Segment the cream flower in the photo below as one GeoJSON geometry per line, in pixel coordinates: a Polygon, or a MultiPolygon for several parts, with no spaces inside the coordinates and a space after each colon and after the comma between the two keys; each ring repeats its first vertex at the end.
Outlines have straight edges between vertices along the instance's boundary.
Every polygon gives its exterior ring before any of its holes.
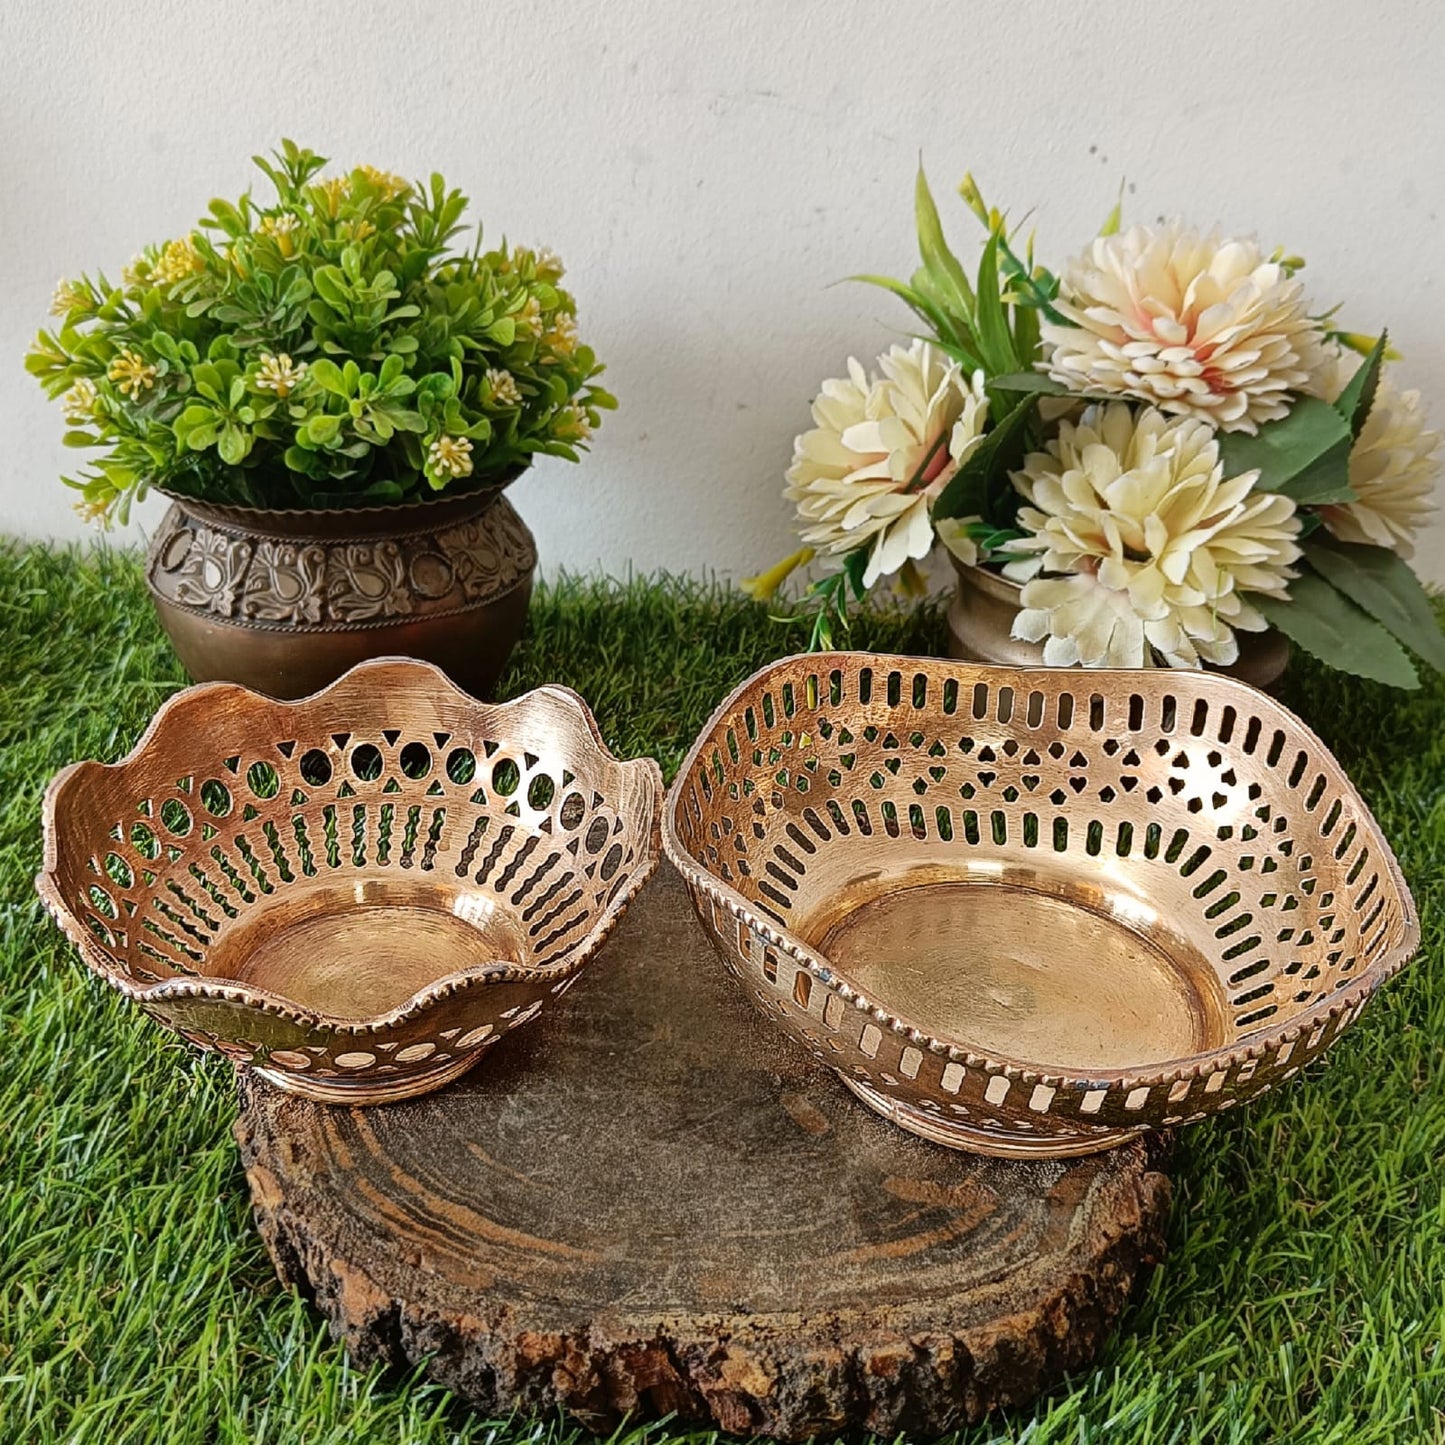
{"type": "Polygon", "coordinates": [[[1043,644],[1043,660],[1047,666],[1087,666],[1142,667],[1150,661],[1143,621],[1130,600],[1128,592],[1105,587],[1094,572],[1085,572],[1066,576],[1034,579],[1024,589],[1024,604],[1015,619],[1011,634],[1021,640],[1043,644]]]}
{"type": "Polygon", "coordinates": [[[88,291],[80,284],[63,278],[57,285],[53,293],[50,310],[52,315],[63,317],[69,314],[74,309],[88,305],[90,301],[88,291]]]}
{"type": "Polygon", "coordinates": [[[204,269],[206,263],[197,251],[191,238],[187,237],[167,242],[155,264],[153,272],[155,279],[165,284],[175,283],[204,269]]]}
{"type": "Polygon", "coordinates": [[[368,182],[380,190],[383,200],[391,200],[408,192],[411,188],[410,183],[397,174],[386,171],[369,164],[364,164],[357,168],[368,182]]]}
{"type": "Polygon", "coordinates": [[[1290,393],[1305,389],[1321,357],[1321,332],[1308,313],[1302,287],[1280,263],[1266,259],[1253,241],[1204,236],[1175,222],[1158,228],[1136,226],[1123,233],[1099,237],[1063,270],[1056,309],[1073,324],[1042,323],[1041,332],[1050,376],[1070,388],[1138,398],[1173,414],[1193,416],[1225,431],[1256,432],[1259,424],[1286,416],[1292,403],[1290,393]]]}
{"type": "Polygon", "coordinates": [[[306,368],[304,363],[294,364],[289,354],[262,353],[255,380],[256,389],[273,391],[279,399],[285,399],[304,379],[306,368]]]}
{"type": "Polygon", "coordinates": [[[988,408],[981,372],[966,380],[960,367],[924,340],[916,340],[907,348],[895,344],[878,362],[883,375],[869,377],[860,363],[850,357],[847,378],[827,380],[812,406],[815,428],[797,437],[784,495],[797,506],[802,540],[819,551],[834,555],[872,544],[862,583],[866,587],[930,551],[933,541],[930,507],[945,485],[981,441],[988,408]]]}
{"type": "MultiPolygon", "coordinates": [[[[1348,459],[1349,483],[1358,500],[1319,508],[1326,529],[1343,541],[1389,547],[1405,558],[1413,557],[1415,533],[1435,514],[1434,493],[1441,462],[1436,454],[1442,441],[1441,434],[1426,427],[1426,415],[1418,390],[1398,390],[1388,370],[1382,369],[1368,416],[1348,459]]],[[[1334,403],[1362,362],[1358,356],[1334,350],[1317,376],[1317,394],[1334,403]]]]}
{"type": "Polygon", "coordinates": [[[1283,598],[1299,552],[1294,502],[1282,494],[1255,491],[1256,471],[1225,478],[1216,437],[1209,425],[1192,419],[1171,420],[1154,407],[1135,413],[1124,403],[1088,406],[1077,423],[1064,421],[1045,452],[1030,454],[1013,480],[1028,502],[1019,512],[1019,525],[1032,534],[1005,545],[1020,559],[1004,568],[1009,576],[1026,582],[1014,635],[1045,644],[1045,660],[1054,665],[1149,666],[1151,648],[1176,668],[1233,662],[1239,653],[1233,629],[1263,630],[1266,621],[1246,596],[1253,592],[1283,598]]]}
{"type": "Polygon", "coordinates": [[[518,332],[535,337],[541,337],[543,326],[540,303],[536,296],[528,296],[524,305],[515,314],[514,319],[518,332]]]}
{"type": "Polygon", "coordinates": [[[522,403],[522,396],[514,378],[508,370],[492,368],[485,373],[485,380],[492,400],[495,404],[506,407],[517,406],[522,403]]]}
{"type": "Polygon", "coordinates": [[[153,279],[153,270],[151,260],[144,253],[136,256],[122,267],[121,275],[123,283],[129,287],[138,287],[146,285],[153,279]]]}
{"type": "Polygon", "coordinates": [[[587,441],[592,435],[591,420],[584,406],[579,403],[573,403],[559,413],[557,428],[558,435],[566,440],[587,441]]]}
{"type": "Polygon", "coordinates": [[[535,254],[535,270],[538,278],[550,281],[560,280],[565,273],[563,262],[557,253],[549,247],[543,246],[535,254]]]}
{"type": "Polygon", "coordinates": [[[61,399],[65,421],[72,426],[82,426],[93,419],[95,403],[98,395],[97,389],[90,379],[82,377],[76,380],[73,384],[63,395],[61,399]]]}
{"type": "Polygon", "coordinates": [[[72,504],[72,509],[79,518],[87,523],[93,524],[98,522],[108,524],[109,513],[115,498],[113,494],[103,500],[82,497],[72,504]]]}
{"type": "Polygon", "coordinates": [[[290,213],[285,212],[274,215],[268,215],[262,218],[258,228],[258,234],[272,238],[283,257],[290,257],[294,251],[294,234],[299,224],[298,217],[290,213]]]}
{"type": "Polygon", "coordinates": [[[154,385],[157,374],[157,367],[144,361],[143,356],[126,346],[111,362],[107,374],[109,379],[117,383],[118,389],[129,396],[132,401],[138,401],[143,393],[154,385]]]}
{"type": "Polygon", "coordinates": [[[578,342],[578,333],[575,318],[565,311],[559,311],[553,317],[550,329],[544,339],[551,352],[560,357],[570,356],[575,352],[578,342]]]}
{"type": "Polygon", "coordinates": [[[348,195],[350,190],[350,178],[345,176],[327,177],[316,184],[324,200],[328,216],[333,219],[337,217],[341,203],[348,195]]]}
{"type": "Polygon", "coordinates": [[[472,457],[472,444],[469,438],[443,435],[431,444],[428,455],[431,470],[437,474],[457,478],[471,475],[473,468],[472,457]]]}

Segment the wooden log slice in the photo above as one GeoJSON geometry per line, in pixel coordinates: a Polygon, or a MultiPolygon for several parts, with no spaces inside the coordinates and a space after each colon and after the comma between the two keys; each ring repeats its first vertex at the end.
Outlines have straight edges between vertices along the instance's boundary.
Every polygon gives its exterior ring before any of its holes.
{"type": "Polygon", "coordinates": [[[1018,1163],[967,1156],[926,1143],[868,1114],[832,1075],[767,1026],[717,964],[676,875],[664,865],[598,961],[556,1008],[497,1048],[477,1070],[434,1095],[365,1110],[313,1104],[245,1080],[237,1132],[261,1230],[283,1281],[309,1291],[358,1361],[429,1362],[429,1373],[489,1411],[564,1409],[599,1431],[633,1411],[792,1440],[846,1428],[938,1434],[1004,1404],[1021,1404],[1092,1358],[1143,1273],[1161,1254],[1170,1187],[1147,1143],[1072,1162],[1018,1163]]]}

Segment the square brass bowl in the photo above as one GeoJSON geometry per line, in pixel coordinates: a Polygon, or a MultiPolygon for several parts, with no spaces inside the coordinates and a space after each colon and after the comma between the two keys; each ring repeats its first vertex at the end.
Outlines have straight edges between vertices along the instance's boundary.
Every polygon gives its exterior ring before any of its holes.
{"type": "Polygon", "coordinates": [[[1348,779],[1317,737],[1267,695],[1216,674],[1031,670],[841,652],[788,658],[762,669],[721,705],[686,759],[665,808],[664,843],[727,967],[769,1017],[831,1067],[866,1104],[900,1125],[937,1142],[1004,1156],[1065,1156],[1109,1148],[1145,1128],[1190,1122],[1249,1099],[1290,1076],[1332,1043],[1418,945],[1417,917],[1391,851],[1348,779]]]}
{"type": "Polygon", "coordinates": [[[548,685],[501,705],[478,703],[429,664],[399,658],[362,663],[324,691],[294,703],[278,702],[230,684],[206,684],[180,692],[162,707],[134,751],[118,764],[78,763],[54,778],[44,804],[45,854],[37,886],[47,906],[96,973],[166,1026],[295,1092],[328,1101],[370,1103],[422,1093],[461,1073],[506,1031],[528,1021],[568,986],[599,949],[657,862],[662,780],[652,759],[620,762],[607,751],[584,701],[568,689],[548,685]]]}

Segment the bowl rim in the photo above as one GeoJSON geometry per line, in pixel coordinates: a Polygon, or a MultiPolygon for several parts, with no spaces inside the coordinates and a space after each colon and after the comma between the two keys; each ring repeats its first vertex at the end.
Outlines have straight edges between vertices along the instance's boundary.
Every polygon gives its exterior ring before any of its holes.
{"type": "MultiPolygon", "coordinates": [[[[870,1014],[876,1022],[932,1053],[986,1072],[1062,1090],[1153,1087],[1206,1076],[1259,1058],[1358,1007],[1413,958],[1420,944],[1420,923],[1414,900],[1393,851],[1347,772],[1309,726],[1261,689],[1222,674],[1180,669],[1184,679],[1241,699],[1288,719],[1333,769],[1360,814],[1360,823],[1401,906],[1403,935],[1373,966],[1274,1030],[1261,1030],[1219,1048],[1137,1068],[1103,1069],[1087,1074],[1051,1071],[1046,1062],[1013,1058],[1000,1052],[983,1052],[932,1032],[919,1021],[884,1007],[782,923],[777,923],[693,857],[681,842],[676,821],[686,783],[699,758],[743,697],[777,675],[806,669],[822,673],[847,661],[886,667],[909,663],[1010,678],[1016,687],[1038,680],[1056,688],[1063,668],[1030,668],[903,654],[835,650],[826,652],[789,654],[763,665],[734,687],[714,710],[681,763],[666,798],[662,828],[662,852],[687,881],[851,1003],[870,1014]]],[[[1122,679],[1138,676],[1135,669],[1074,670],[1089,678],[1122,679]]]]}
{"type": "Polygon", "coordinates": [[[463,690],[434,663],[398,655],[364,659],[325,687],[298,699],[277,699],[234,682],[210,681],[178,689],[160,705],[132,749],[111,764],[85,758],[67,765],[52,776],[42,800],[42,862],[33,882],[44,906],[92,971],[131,1001],[151,1009],[178,1001],[203,1000],[235,1004],[257,1012],[279,1016],[304,1027],[358,1037],[386,1033],[424,1013],[444,999],[472,987],[506,983],[534,982],[551,986],[575,975],[599,950],[659,863],[664,786],[660,766],[653,757],[619,759],[607,746],[589,706],[579,693],[562,683],[546,683],[504,701],[484,702],[463,690]],[[240,706],[261,704],[288,709],[307,708],[340,689],[354,690],[367,673],[384,671],[394,675],[398,669],[411,675],[408,681],[428,691],[440,684],[469,705],[501,720],[537,699],[582,719],[595,751],[619,768],[623,777],[634,776],[650,799],[650,822],[642,855],[627,886],[607,904],[582,940],[551,965],[526,965],[499,959],[439,975],[387,1012],[362,1018],[334,1015],[302,1005],[277,992],[227,978],[182,977],[141,985],[115,970],[76,917],[58,884],[59,847],[58,812],[66,793],[96,771],[121,772],[146,753],[173,713],[201,698],[233,697],[240,706]]]}

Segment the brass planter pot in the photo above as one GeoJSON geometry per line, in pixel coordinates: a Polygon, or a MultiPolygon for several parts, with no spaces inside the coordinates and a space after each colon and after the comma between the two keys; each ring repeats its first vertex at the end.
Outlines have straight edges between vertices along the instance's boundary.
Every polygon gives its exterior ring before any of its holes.
{"type": "Polygon", "coordinates": [[[175,499],[148,549],[146,579],[161,622],[189,675],[196,681],[231,681],[278,698],[300,698],[325,687],[357,663],[378,656],[406,655],[435,663],[469,693],[489,695],[524,628],[536,559],[533,535],[498,490],[469,496],[383,507],[327,511],[262,511],[175,499]]]}
{"type": "MultiPolygon", "coordinates": [[[[997,573],[950,557],[957,577],[956,589],[948,610],[948,656],[955,659],[1023,667],[1043,667],[1043,644],[1021,641],[1011,636],[1014,618],[1020,607],[1021,586],[997,573]]],[[[1262,633],[1239,632],[1240,657],[1232,666],[1211,669],[1268,691],[1284,673],[1290,658],[1289,642],[1273,629],[1262,633]]]]}

